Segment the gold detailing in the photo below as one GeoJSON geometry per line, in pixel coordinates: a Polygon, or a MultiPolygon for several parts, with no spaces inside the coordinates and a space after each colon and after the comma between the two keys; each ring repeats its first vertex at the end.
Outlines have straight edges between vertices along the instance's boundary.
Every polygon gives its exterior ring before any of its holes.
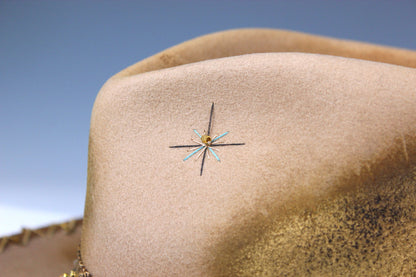
{"type": "Polygon", "coordinates": [[[71,271],[70,274],[66,274],[66,273],[63,274],[59,277],[77,277],[81,276],[79,275],[74,271],[71,271]]]}
{"type": "Polygon", "coordinates": [[[92,276],[88,271],[83,263],[81,256],[81,254],[80,245],[78,248],[77,255],[77,259],[74,261],[75,267],[73,270],[71,270],[69,274],[65,273],[59,276],[62,277],[92,277],[92,276]]]}
{"type": "Polygon", "coordinates": [[[32,238],[37,236],[42,237],[46,237],[51,236],[60,230],[64,231],[68,234],[72,233],[76,228],[82,224],[82,218],[77,220],[72,220],[64,223],[51,225],[43,228],[33,230],[29,229],[23,228],[21,233],[16,235],[8,236],[0,238],[0,254],[5,251],[5,250],[9,244],[16,244],[24,246],[27,245],[32,238]]]}
{"type": "Polygon", "coordinates": [[[211,145],[212,140],[210,136],[205,134],[201,136],[201,139],[202,143],[208,146],[211,145]]]}

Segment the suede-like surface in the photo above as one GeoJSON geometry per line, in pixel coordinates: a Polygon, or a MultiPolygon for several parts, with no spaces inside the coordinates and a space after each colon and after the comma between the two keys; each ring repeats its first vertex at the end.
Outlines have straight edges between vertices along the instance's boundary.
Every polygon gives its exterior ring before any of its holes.
{"type": "Polygon", "coordinates": [[[384,176],[353,189],[322,198],[311,207],[291,212],[290,217],[283,217],[277,212],[270,216],[253,218],[251,222],[242,226],[244,235],[238,237],[226,236],[216,250],[218,255],[210,273],[214,276],[378,276],[416,276],[416,212],[415,208],[416,198],[416,167],[406,173],[402,172],[393,177],[384,176]]]}
{"type": "MultiPolygon", "coordinates": [[[[136,64],[117,74],[105,84],[96,99],[91,120],[88,174],[88,187],[82,237],[82,252],[85,264],[93,276],[257,276],[342,274],[347,275],[409,275],[414,273],[416,257],[412,242],[415,237],[415,185],[414,169],[416,156],[416,69],[416,52],[361,43],[326,38],[287,31],[244,29],[212,34],[183,43],[136,64]],[[215,105],[212,134],[230,131],[224,142],[244,142],[245,146],[220,148],[221,164],[212,158],[206,161],[203,176],[199,176],[200,162],[182,160],[189,152],[185,149],[170,149],[169,145],[192,144],[191,138],[197,138],[192,129],[202,132],[207,126],[212,101],[215,105]],[[340,57],[299,53],[268,53],[264,52],[299,52],[335,55],[340,57]]],[[[74,253],[79,241],[73,240],[67,244],[60,235],[50,240],[37,238],[43,249],[31,244],[8,249],[0,255],[0,276],[12,276],[13,270],[21,269],[16,276],[39,275],[56,276],[55,269],[47,270],[49,262],[61,266],[70,263],[69,257],[55,254],[62,247],[74,253]],[[25,259],[37,254],[35,264],[25,259]]]]}
{"type": "MultiPolygon", "coordinates": [[[[414,69],[379,63],[329,56],[295,53],[271,53],[246,55],[206,61],[132,76],[111,79],[103,88],[97,98],[91,119],[89,177],[82,246],[85,262],[91,272],[99,276],[118,275],[129,276],[211,276],[223,271],[216,259],[242,245],[231,242],[224,250],[224,241],[244,242],[254,219],[278,215],[281,220],[290,215],[280,207],[312,203],[335,193],[337,189],[364,184],[374,178],[402,168],[415,160],[416,110],[416,73],[414,69]],[[199,164],[191,160],[182,162],[187,153],[167,146],[190,142],[193,127],[202,131],[206,126],[211,101],[217,105],[212,133],[230,132],[226,142],[241,141],[246,143],[244,147],[220,149],[221,163],[209,159],[203,177],[199,176],[199,164]]],[[[254,221],[256,227],[269,229],[268,221],[261,222],[254,221]]]]}

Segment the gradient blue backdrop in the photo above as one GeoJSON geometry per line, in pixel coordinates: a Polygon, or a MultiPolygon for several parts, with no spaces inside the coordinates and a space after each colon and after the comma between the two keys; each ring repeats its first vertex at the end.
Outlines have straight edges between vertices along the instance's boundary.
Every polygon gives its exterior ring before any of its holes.
{"type": "MultiPolygon", "coordinates": [[[[29,211],[50,214],[53,221],[82,215],[86,185],[88,138],[90,114],[95,97],[101,86],[109,77],[129,65],[171,46],[203,34],[232,28],[251,27],[280,28],[407,48],[416,49],[416,1],[308,1],[97,1],[0,1],[0,226],[11,225],[11,218],[17,218],[17,225],[30,225],[34,216],[29,211]]],[[[45,224],[41,220],[33,224],[45,224]]]]}

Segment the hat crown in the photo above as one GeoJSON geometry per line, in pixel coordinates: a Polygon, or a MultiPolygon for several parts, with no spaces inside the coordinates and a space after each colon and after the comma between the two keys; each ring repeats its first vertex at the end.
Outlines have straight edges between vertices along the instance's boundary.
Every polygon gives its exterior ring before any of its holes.
{"type": "MultiPolygon", "coordinates": [[[[369,177],[360,173],[366,167],[372,175],[385,170],[385,160],[392,169],[413,159],[415,129],[416,75],[414,69],[339,57],[297,53],[261,53],[241,55],[256,52],[269,52],[282,42],[270,30],[254,31],[245,30],[243,34],[236,31],[205,37],[180,45],[130,67],[111,78],[104,86],[97,97],[91,120],[87,198],[82,239],[82,250],[85,264],[95,275],[192,276],[214,275],[227,267],[221,261],[233,262],[242,257],[233,256],[241,241],[249,242],[259,236],[258,230],[270,230],[270,220],[278,214],[282,220],[291,213],[282,207],[302,207],[331,192],[334,187],[349,187],[353,180],[364,183],[369,177]],[[212,159],[206,162],[203,176],[199,174],[199,164],[182,160],[189,153],[171,149],[170,145],[192,144],[193,130],[206,128],[212,101],[216,108],[211,133],[196,139],[207,145],[213,142],[211,135],[231,131],[226,140],[245,142],[244,147],[221,149],[221,164],[212,159]],[[405,161],[403,153],[402,135],[407,144],[405,161]],[[401,154],[389,159],[386,150],[401,154]],[[266,34],[261,43],[253,39],[266,34]],[[244,40],[244,46],[235,47],[244,40]]],[[[295,34],[296,39],[307,41],[311,37],[295,34]]],[[[344,51],[349,55],[359,55],[354,52],[344,51]]]]}

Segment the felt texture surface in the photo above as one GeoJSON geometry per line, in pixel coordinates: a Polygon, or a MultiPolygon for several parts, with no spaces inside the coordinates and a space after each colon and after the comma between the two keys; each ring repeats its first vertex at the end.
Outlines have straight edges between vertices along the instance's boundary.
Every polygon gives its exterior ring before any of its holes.
{"type": "Polygon", "coordinates": [[[370,176],[386,175],[386,169],[401,168],[414,160],[416,81],[415,70],[398,66],[330,56],[295,53],[268,53],[247,55],[204,61],[136,75],[123,72],[108,81],[98,95],[91,118],[89,179],[82,244],[85,262],[91,272],[100,276],[115,274],[139,276],[199,276],[222,275],[228,267],[220,262],[225,255],[238,249],[243,241],[256,235],[250,229],[270,229],[268,218],[278,215],[281,220],[290,214],[280,208],[290,205],[312,204],[322,198],[334,194],[337,189],[367,183],[370,176]],[[167,147],[190,142],[194,128],[200,130],[206,127],[211,101],[217,104],[212,133],[230,132],[226,142],[241,141],[246,143],[245,147],[221,149],[222,162],[208,161],[203,177],[199,177],[199,164],[192,161],[182,162],[187,152],[167,147]]]}
{"type": "Polygon", "coordinates": [[[313,205],[295,212],[290,210],[291,215],[287,218],[282,218],[278,212],[272,216],[255,218],[243,227],[245,235],[237,238],[229,237],[219,244],[221,255],[217,256],[211,274],[215,276],[378,276],[414,276],[416,272],[416,250],[414,242],[416,241],[416,188],[415,184],[416,168],[412,168],[407,174],[402,173],[390,178],[384,177],[347,191],[323,198],[313,205]]]}
{"type": "MultiPolygon", "coordinates": [[[[88,173],[88,187],[82,235],[82,254],[88,270],[95,276],[254,276],[342,274],[383,275],[414,273],[416,254],[410,243],[415,237],[415,206],[416,114],[416,70],[416,53],[412,51],[332,39],[285,31],[248,29],[224,32],[205,36],[174,47],[138,63],[115,75],[102,88],[96,99],[91,119],[88,173]],[[215,105],[212,134],[231,131],[224,139],[225,143],[244,142],[245,146],[220,148],[221,163],[212,158],[206,161],[203,175],[199,176],[200,163],[194,157],[183,163],[187,149],[169,149],[170,145],[193,144],[190,138],[197,138],[192,129],[206,130],[212,101],[215,105]],[[263,52],[306,52],[302,53],[267,53],[263,52]]],[[[11,250],[2,255],[11,256],[11,250]]]]}
{"type": "Polygon", "coordinates": [[[416,52],[408,50],[353,41],[337,39],[291,31],[268,29],[237,29],[210,34],[196,38],[172,47],[131,66],[120,72],[114,77],[122,77],[165,68],[206,60],[255,53],[282,52],[295,52],[323,54],[346,57],[389,63],[411,67],[416,67],[416,52]]]}

